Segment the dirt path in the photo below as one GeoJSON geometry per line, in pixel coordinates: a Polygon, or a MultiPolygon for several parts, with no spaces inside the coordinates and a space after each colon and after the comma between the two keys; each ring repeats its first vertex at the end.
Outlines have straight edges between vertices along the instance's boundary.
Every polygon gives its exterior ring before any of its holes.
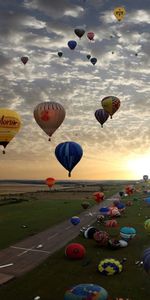
{"type": "Polygon", "coordinates": [[[107,206],[116,196],[116,194],[102,203],[82,212],[79,216],[80,218],[80,225],[74,226],[67,220],[61,223],[35,235],[25,239],[5,249],[0,251],[0,284],[6,283],[6,282],[15,277],[18,277],[34,268],[56,251],[63,247],[70,241],[79,235],[81,227],[91,224],[96,221],[96,217],[98,213],[99,208],[105,205],[107,206]]]}

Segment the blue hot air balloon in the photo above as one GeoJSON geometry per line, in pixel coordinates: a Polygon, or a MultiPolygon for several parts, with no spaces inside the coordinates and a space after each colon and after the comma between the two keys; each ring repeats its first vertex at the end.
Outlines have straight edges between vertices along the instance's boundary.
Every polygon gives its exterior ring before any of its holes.
{"type": "Polygon", "coordinates": [[[77,42],[75,40],[72,40],[68,41],[68,47],[72,50],[74,50],[77,45],[77,42]]]}
{"type": "Polygon", "coordinates": [[[76,225],[80,223],[80,218],[77,216],[73,216],[70,220],[70,222],[74,225],[76,225]]]}
{"type": "Polygon", "coordinates": [[[68,176],[71,177],[71,172],[76,165],[80,160],[83,154],[83,151],[80,145],[74,142],[63,142],[65,143],[60,143],[60,144],[56,146],[55,151],[55,155],[58,161],[62,164],[64,168],[68,170],[69,172],[68,176]]]}
{"type": "Polygon", "coordinates": [[[109,114],[103,109],[99,109],[95,111],[95,117],[97,120],[101,125],[102,128],[103,126],[103,125],[107,120],[109,118],[109,114]]]}
{"type": "Polygon", "coordinates": [[[143,262],[143,266],[146,272],[149,273],[150,269],[150,248],[147,248],[143,253],[143,257],[142,258],[143,262]]]}

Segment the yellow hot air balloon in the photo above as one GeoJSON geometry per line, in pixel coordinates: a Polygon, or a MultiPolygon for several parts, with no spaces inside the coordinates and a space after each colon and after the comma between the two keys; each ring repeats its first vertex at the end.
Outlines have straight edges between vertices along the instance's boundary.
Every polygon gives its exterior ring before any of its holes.
{"type": "Polygon", "coordinates": [[[123,19],[126,13],[126,11],[124,7],[118,7],[114,9],[114,14],[118,21],[124,20],[123,19]]]}
{"type": "MultiPolygon", "coordinates": [[[[12,110],[5,108],[0,108],[0,146],[1,144],[4,148],[5,149],[8,144],[13,138],[17,133],[19,130],[21,126],[21,119],[18,113],[12,110]]],[[[5,154],[5,150],[3,150],[3,154],[5,154]]]]}
{"type": "Polygon", "coordinates": [[[112,96],[108,96],[104,98],[103,98],[101,102],[102,106],[105,111],[109,113],[109,114],[112,119],[112,115],[119,109],[120,105],[120,100],[116,97],[112,96]]]}
{"type": "MultiPolygon", "coordinates": [[[[65,115],[65,110],[62,105],[56,102],[44,102],[37,105],[34,110],[34,117],[37,123],[49,137],[53,136],[52,135],[62,123],[64,121],[65,115]]],[[[48,139],[50,140],[50,138],[48,139]]]]}

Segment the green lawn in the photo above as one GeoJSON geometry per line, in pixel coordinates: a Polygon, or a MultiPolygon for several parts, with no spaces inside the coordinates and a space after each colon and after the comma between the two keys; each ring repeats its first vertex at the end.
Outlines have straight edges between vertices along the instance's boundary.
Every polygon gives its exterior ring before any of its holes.
{"type": "MultiPolygon", "coordinates": [[[[71,217],[72,215],[76,215],[83,211],[81,204],[84,199],[82,194],[79,199],[74,198],[79,196],[75,194],[73,201],[70,193],[66,193],[66,199],[61,199],[61,192],[57,194],[58,199],[52,199],[55,197],[55,193],[45,193],[28,193],[25,195],[15,197],[19,199],[22,198],[23,202],[14,203],[9,205],[7,200],[5,205],[0,206],[0,249],[5,248],[24,238],[37,233],[58,223],[66,219],[71,217]],[[22,228],[21,225],[27,225],[27,228],[22,228]]],[[[113,194],[117,192],[117,187],[113,187],[106,188],[109,190],[105,192],[106,197],[113,194]]],[[[95,204],[95,202],[92,198],[92,193],[89,193],[90,199],[87,200],[91,206],[95,204]]],[[[9,203],[11,200],[11,195],[9,198],[9,203]]],[[[12,200],[14,197],[12,195],[12,200]]]]}
{"type": "MultiPolygon", "coordinates": [[[[136,228],[137,234],[135,238],[129,242],[128,247],[116,250],[112,250],[98,247],[95,241],[86,239],[80,235],[73,241],[82,243],[86,248],[86,257],[84,260],[76,261],[72,261],[67,259],[64,254],[65,247],[53,255],[40,266],[35,269],[24,276],[5,285],[0,288],[0,299],[3,300],[30,300],[39,295],[42,300],[63,300],[63,296],[66,289],[70,286],[81,283],[95,283],[104,287],[112,298],[121,297],[125,299],[128,298],[131,300],[150,300],[150,278],[141,267],[135,264],[136,260],[140,260],[142,252],[145,248],[150,247],[150,237],[144,228],[144,222],[150,215],[150,207],[145,204],[140,194],[135,194],[132,198],[138,197],[139,201],[133,201],[133,206],[127,207],[124,215],[117,219],[119,224],[118,228],[109,229],[108,232],[113,236],[119,237],[119,228],[123,226],[131,226],[136,228]],[[120,260],[125,257],[127,260],[124,265],[124,268],[122,273],[110,277],[102,276],[97,270],[97,266],[100,260],[109,257],[116,258],[120,260]]],[[[96,224],[96,227],[102,230],[106,230],[105,226],[96,224]]],[[[126,198],[122,201],[126,202],[130,198],[126,198]]]]}

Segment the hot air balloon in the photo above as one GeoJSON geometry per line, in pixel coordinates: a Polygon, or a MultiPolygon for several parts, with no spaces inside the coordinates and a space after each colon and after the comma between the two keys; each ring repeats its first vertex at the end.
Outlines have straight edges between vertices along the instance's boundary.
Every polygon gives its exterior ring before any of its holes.
{"type": "Polygon", "coordinates": [[[55,184],[56,180],[55,179],[50,177],[51,178],[47,178],[45,181],[49,188],[50,188],[55,184]]]}
{"type": "Polygon", "coordinates": [[[62,57],[63,53],[64,52],[59,51],[58,54],[59,57],[62,57]]]}
{"type": "Polygon", "coordinates": [[[150,233],[150,219],[147,219],[144,223],[144,227],[147,232],[150,233]]]}
{"type": "Polygon", "coordinates": [[[93,197],[96,202],[99,203],[103,201],[104,199],[104,193],[102,192],[95,192],[94,194],[93,192],[93,197]]]}
{"type": "Polygon", "coordinates": [[[76,28],[74,31],[76,35],[80,38],[85,34],[85,30],[81,28],[76,28]]]}
{"type": "Polygon", "coordinates": [[[122,227],[120,230],[120,234],[121,238],[125,240],[126,241],[128,241],[132,239],[136,236],[136,232],[135,228],[131,227],[122,227]]]}
{"type": "Polygon", "coordinates": [[[51,138],[52,135],[56,130],[61,125],[64,120],[65,116],[65,110],[62,105],[56,102],[42,102],[35,107],[34,112],[34,117],[37,123],[50,138],[51,138]]]}
{"type": "Polygon", "coordinates": [[[85,284],[80,284],[72,287],[66,291],[64,296],[64,300],[100,300],[107,300],[108,298],[108,294],[106,290],[102,287],[98,285],[94,284],[89,284],[83,283],[85,284]]]}
{"type": "Polygon", "coordinates": [[[118,21],[124,20],[123,19],[126,13],[126,11],[124,7],[118,7],[114,9],[114,14],[118,21]]]}
{"type": "Polygon", "coordinates": [[[97,120],[101,125],[102,128],[103,126],[103,125],[107,120],[109,117],[109,113],[108,113],[103,109],[99,109],[95,111],[95,117],[97,120]]]}
{"type": "Polygon", "coordinates": [[[149,273],[150,269],[150,248],[148,248],[144,251],[142,259],[143,261],[143,266],[146,272],[149,273]]]}
{"type": "Polygon", "coordinates": [[[70,220],[70,222],[74,225],[78,225],[80,222],[80,218],[77,216],[73,216],[70,220]]]}
{"type": "Polygon", "coordinates": [[[87,209],[90,205],[90,203],[86,201],[83,201],[81,204],[81,206],[85,209],[87,209]]]}
{"type": "Polygon", "coordinates": [[[77,42],[73,40],[70,40],[68,43],[68,47],[72,50],[74,50],[77,45],[77,42]]]}
{"type": "Polygon", "coordinates": [[[65,254],[68,258],[75,259],[75,260],[84,258],[84,257],[86,253],[85,247],[81,244],[79,243],[72,243],[68,245],[65,249],[65,254]]]}
{"type": "Polygon", "coordinates": [[[143,175],[143,179],[145,182],[148,181],[148,175],[143,175]]]}
{"type": "Polygon", "coordinates": [[[109,238],[109,234],[107,232],[103,231],[96,231],[93,236],[93,239],[97,242],[99,246],[107,246],[109,238]]]}
{"type": "Polygon", "coordinates": [[[83,154],[83,151],[80,145],[74,142],[63,142],[65,143],[60,143],[55,149],[55,155],[57,159],[62,165],[63,167],[69,171],[69,172],[68,176],[71,177],[71,172],[76,165],[81,159],[83,154]]]}
{"type": "Polygon", "coordinates": [[[95,36],[94,32],[88,32],[87,35],[88,39],[92,41],[94,40],[94,34],[95,36]]]}
{"type": "Polygon", "coordinates": [[[91,58],[91,55],[88,55],[86,56],[88,60],[91,58]]]}
{"type": "MultiPolygon", "coordinates": [[[[21,119],[18,113],[15,111],[5,108],[0,108],[0,146],[1,144],[4,148],[5,149],[8,144],[15,136],[19,130],[21,126],[21,119]]],[[[3,154],[5,154],[5,150],[3,150],[3,154]]]]}
{"type": "Polygon", "coordinates": [[[112,96],[108,96],[108,97],[103,98],[101,102],[103,109],[107,112],[108,112],[112,119],[112,115],[119,109],[120,105],[120,100],[116,97],[112,96]]]}
{"type": "Polygon", "coordinates": [[[132,193],[133,195],[133,192],[134,190],[132,186],[128,186],[126,187],[125,188],[125,193],[130,196],[132,193]]]}
{"type": "Polygon", "coordinates": [[[109,259],[105,259],[101,261],[100,262],[98,266],[98,269],[101,274],[106,276],[110,276],[121,272],[123,268],[122,263],[119,261],[112,258],[107,258],[109,259]]]}
{"type": "Polygon", "coordinates": [[[24,65],[28,62],[29,58],[25,56],[24,56],[20,58],[22,59],[21,60],[24,65]]]}
{"type": "Polygon", "coordinates": [[[94,57],[90,59],[91,62],[94,66],[96,64],[97,60],[98,59],[94,57]]]}

